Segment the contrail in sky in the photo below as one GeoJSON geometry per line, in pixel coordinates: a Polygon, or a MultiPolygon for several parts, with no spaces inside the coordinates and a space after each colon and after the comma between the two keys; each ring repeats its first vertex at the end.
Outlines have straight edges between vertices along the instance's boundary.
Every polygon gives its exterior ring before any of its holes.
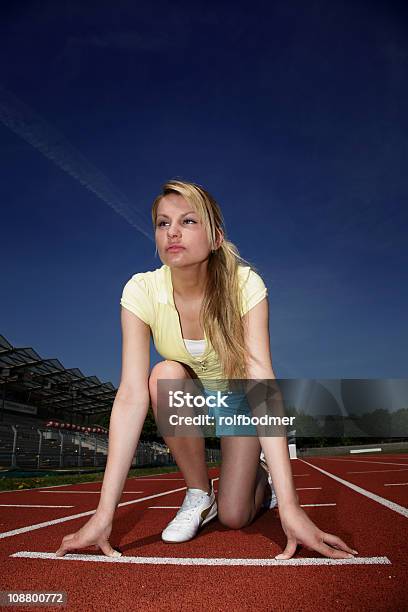
{"type": "Polygon", "coordinates": [[[74,178],[107,204],[125,219],[131,225],[147,237],[150,241],[154,241],[152,223],[147,215],[137,210],[123,193],[112,184],[110,180],[69,143],[65,137],[11,93],[0,86],[0,119],[4,124],[52,161],[59,167],[74,178]]]}

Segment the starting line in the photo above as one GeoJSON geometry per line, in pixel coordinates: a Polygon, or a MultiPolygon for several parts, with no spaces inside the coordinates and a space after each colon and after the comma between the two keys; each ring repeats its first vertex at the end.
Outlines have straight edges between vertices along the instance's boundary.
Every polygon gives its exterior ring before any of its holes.
{"type": "Polygon", "coordinates": [[[132,556],[110,557],[103,555],[99,555],[67,554],[62,557],[56,557],[54,553],[21,551],[10,555],[11,557],[49,559],[51,560],[97,562],[110,563],[179,565],[210,566],[307,566],[330,565],[390,565],[391,561],[386,557],[356,557],[349,559],[313,558],[297,558],[286,560],[280,560],[272,558],[209,558],[179,557],[140,557],[132,556]]]}

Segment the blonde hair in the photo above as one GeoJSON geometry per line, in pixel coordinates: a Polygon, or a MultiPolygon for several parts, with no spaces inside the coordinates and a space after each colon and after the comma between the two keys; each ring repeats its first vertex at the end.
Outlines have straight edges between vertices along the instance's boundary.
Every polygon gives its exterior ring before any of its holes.
{"type": "Polygon", "coordinates": [[[152,210],[153,227],[156,226],[157,211],[161,199],[168,194],[173,193],[180,195],[191,204],[205,227],[210,245],[212,250],[209,256],[207,282],[200,314],[200,321],[206,334],[218,356],[223,373],[225,379],[247,379],[247,352],[244,339],[244,325],[240,311],[242,305],[238,271],[238,265],[248,265],[255,271],[254,266],[240,256],[237,247],[226,238],[225,223],[219,206],[213,196],[200,185],[186,181],[170,180],[163,185],[161,194],[157,196],[153,203],[152,210]],[[223,232],[224,238],[219,248],[215,251],[219,230],[223,232]]]}

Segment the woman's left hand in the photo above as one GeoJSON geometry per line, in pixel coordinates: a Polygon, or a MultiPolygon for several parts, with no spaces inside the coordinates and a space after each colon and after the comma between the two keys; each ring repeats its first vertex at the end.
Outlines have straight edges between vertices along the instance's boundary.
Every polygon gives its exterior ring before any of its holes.
{"type": "Polygon", "coordinates": [[[287,543],[284,551],[276,556],[275,559],[284,560],[290,559],[295,553],[298,544],[304,545],[308,549],[316,551],[327,557],[337,559],[352,558],[357,552],[349,547],[341,538],[321,530],[313,523],[299,505],[294,505],[284,509],[280,508],[280,517],[282,526],[287,538],[287,543]]]}

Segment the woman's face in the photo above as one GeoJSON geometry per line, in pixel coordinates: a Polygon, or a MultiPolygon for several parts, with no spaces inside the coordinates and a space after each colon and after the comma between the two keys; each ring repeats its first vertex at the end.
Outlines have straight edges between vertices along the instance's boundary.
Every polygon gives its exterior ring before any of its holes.
{"type": "Polygon", "coordinates": [[[155,237],[157,248],[161,261],[170,267],[181,267],[189,264],[202,262],[208,258],[211,248],[205,229],[193,207],[179,194],[168,194],[162,198],[158,206],[155,233],[155,237]],[[182,247],[175,250],[167,250],[170,245],[178,245],[182,247]]]}

